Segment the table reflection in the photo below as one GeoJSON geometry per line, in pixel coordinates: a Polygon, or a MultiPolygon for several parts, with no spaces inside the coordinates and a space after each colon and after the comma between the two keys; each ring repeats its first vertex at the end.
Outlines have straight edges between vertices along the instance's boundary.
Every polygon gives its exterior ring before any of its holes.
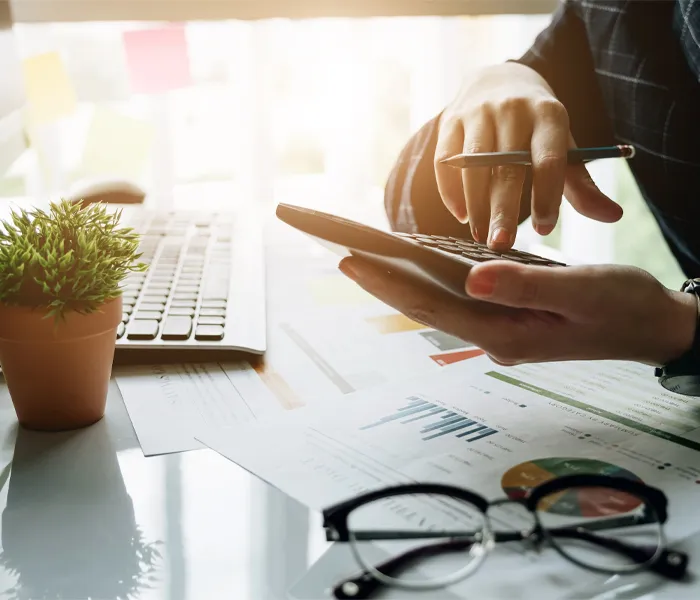
{"type": "Polygon", "coordinates": [[[8,597],[19,600],[94,598],[121,600],[136,597],[155,580],[161,561],[160,540],[147,540],[136,522],[132,500],[126,489],[106,419],[84,430],[55,434],[18,430],[8,486],[7,503],[2,515],[2,550],[0,564],[17,578],[14,586],[4,592],[8,597]]]}

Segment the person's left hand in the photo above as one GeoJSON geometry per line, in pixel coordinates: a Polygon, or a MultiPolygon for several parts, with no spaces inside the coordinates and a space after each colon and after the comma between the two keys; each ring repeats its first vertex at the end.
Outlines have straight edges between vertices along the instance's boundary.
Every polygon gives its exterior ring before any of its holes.
{"type": "Polygon", "coordinates": [[[605,266],[536,267],[505,261],[492,261],[472,267],[465,283],[468,296],[482,301],[463,300],[435,288],[429,289],[356,257],[349,257],[341,262],[339,269],[371,294],[418,322],[454,335],[483,349],[495,363],[506,365],[535,362],[587,359],[606,359],[629,360],[655,365],[662,365],[682,354],[692,345],[697,315],[696,301],[694,295],[668,290],[648,273],[633,267],[605,266]]]}

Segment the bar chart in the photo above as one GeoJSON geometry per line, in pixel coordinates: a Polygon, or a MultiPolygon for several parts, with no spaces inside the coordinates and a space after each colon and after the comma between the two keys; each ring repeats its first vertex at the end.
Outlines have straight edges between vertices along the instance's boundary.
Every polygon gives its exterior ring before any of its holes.
{"type": "Polygon", "coordinates": [[[426,442],[446,435],[452,435],[467,442],[472,443],[498,433],[498,431],[472,419],[441,406],[416,396],[409,396],[406,404],[399,408],[392,414],[385,416],[370,424],[360,427],[361,431],[393,423],[408,425],[417,423],[422,440],[426,442]]]}

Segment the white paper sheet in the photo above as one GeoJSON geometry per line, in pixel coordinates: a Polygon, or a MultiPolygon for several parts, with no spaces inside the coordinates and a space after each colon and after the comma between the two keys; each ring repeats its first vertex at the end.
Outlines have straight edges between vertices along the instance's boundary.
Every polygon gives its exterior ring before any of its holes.
{"type": "Polygon", "coordinates": [[[200,449],[202,445],[194,439],[194,434],[205,427],[227,427],[237,424],[254,421],[266,415],[282,411],[282,407],[257,377],[248,363],[226,363],[220,364],[155,365],[147,366],[121,367],[115,370],[116,380],[143,451],[146,456],[200,449]]]}
{"type": "MultiPolygon", "coordinates": [[[[700,529],[697,508],[700,502],[700,445],[695,442],[698,423],[690,418],[695,411],[690,400],[659,388],[649,368],[629,363],[565,363],[532,367],[501,368],[482,357],[424,376],[346,396],[342,402],[305,408],[269,422],[257,424],[245,430],[206,430],[196,436],[207,445],[307,505],[319,509],[362,492],[400,482],[442,482],[466,487],[492,499],[500,498],[544,471],[559,475],[581,471],[632,475],[665,491],[670,500],[670,519],[665,528],[669,539],[678,540],[700,529]]],[[[418,508],[412,504],[409,511],[396,502],[384,518],[400,520],[418,508]]],[[[427,505],[417,509],[427,525],[442,517],[427,505]]],[[[520,524],[516,515],[500,514],[504,523],[517,529],[520,524]]],[[[561,569],[549,573],[555,579],[561,569]]],[[[494,594],[480,597],[507,597],[494,594]]]]}

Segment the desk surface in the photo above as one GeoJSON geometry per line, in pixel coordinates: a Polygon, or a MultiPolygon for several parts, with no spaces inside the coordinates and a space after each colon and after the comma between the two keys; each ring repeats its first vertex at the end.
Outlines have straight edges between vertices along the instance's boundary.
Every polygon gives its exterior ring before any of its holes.
{"type": "MultiPolygon", "coordinates": [[[[105,600],[208,600],[231,599],[279,600],[287,598],[287,592],[327,550],[318,516],[210,450],[144,459],[115,382],[111,383],[105,419],[86,430],[57,434],[42,434],[19,429],[6,387],[0,387],[0,595],[15,600],[79,600],[90,598],[105,600]]],[[[293,309],[289,304],[296,276],[291,264],[303,265],[309,257],[299,246],[292,251],[281,238],[268,249],[270,290],[269,305],[272,311],[293,309]]],[[[624,598],[697,598],[698,588],[694,585],[631,590],[624,598]]],[[[694,557],[700,557],[700,535],[683,546],[694,557]]],[[[332,571],[327,560],[318,564],[327,576],[332,571]]],[[[312,255],[318,257],[315,246],[309,246],[312,255]]]]}

